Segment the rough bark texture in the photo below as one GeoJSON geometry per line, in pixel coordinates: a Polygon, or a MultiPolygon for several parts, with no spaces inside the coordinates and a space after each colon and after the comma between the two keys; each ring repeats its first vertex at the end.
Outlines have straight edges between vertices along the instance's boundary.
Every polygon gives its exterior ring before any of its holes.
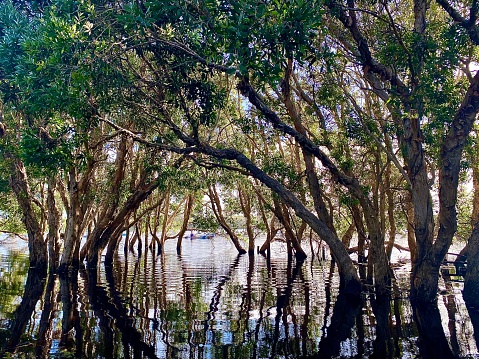
{"type": "Polygon", "coordinates": [[[26,170],[22,161],[18,159],[13,159],[11,170],[10,183],[12,189],[15,195],[22,212],[22,219],[28,234],[28,242],[30,266],[40,268],[47,268],[48,264],[47,245],[43,237],[40,225],[32,206],[33,202],[28,182],[26,170]]]}
{"type": "MultiPolygon", "coordinates": [[[[441,147],[441,164],[439,172],[439,213],[438,218],[439,228],[436,240],[433,246],[430,240],[423,242],[418,240],[418,227],[416,227],[416,238],[419,247],[418,260],[413,269],[411,294],[413,298],[423,301],[434,301],[437,292],[439,268],[450,246],[457,227],[457,216],[456,209],[460,164],[467,137],[472,129],[472,125],[479,110],[479,73],[477,73],[472,82],[459,109],[456,113],[452,123],[441,147]]],[[[415,205],[415,211],[421,207],[416,203],[420,194],[415,187],[413,194],[413,201],[415,205]]],[[[416,219],[426,213],[416,213],[416,219]]],[[[432,217],[432,213],[428,214],[432,217]]]]}

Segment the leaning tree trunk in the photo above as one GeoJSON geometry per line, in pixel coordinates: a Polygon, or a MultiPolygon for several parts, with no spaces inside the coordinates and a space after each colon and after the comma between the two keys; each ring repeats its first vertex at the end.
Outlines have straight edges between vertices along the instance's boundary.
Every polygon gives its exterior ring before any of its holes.
{"type": "Polygon", "coordinates": [[[209,195],[212,208],[216,218],[221,227],[224,229],[232,241],[239,254],[245,254],[246,250],[241,246],[239,239],[231,228],[226,221],[223,215],[222,210],[221,203],[215,187],[211,186],[208,190],[209,195]]]}
{"type": "Polygon", "coordinates": [[[19,159],[13,159],[11,171],[10,182],[11,187],[15,195],[23,215],[22,219],[28,234],[28,242],[30,266],[38,268],[45,271],[48,265],[47,245],[43,237],[43,234],[39,223],[32,206],[33,202],[29,184],[28,183],[27,174],[23,162],[19,159]]]}
{"type": "Polygon", "coordinates": [[[206,154],[219,158],[234,160],[251,174],[252,176],[260,181],[280,197],[284,203],[294,210],[296,215],[305,221],[329,246],[338,266],[340,277],[340,287],[342,291],[352,293],[359,293],[361,290],[361,284],[355,268],[348,252],[340,240],[331,230],[300,202],[296,196],[285,188],[282,184],[269,176],[250,161],[246,156],[232,149],[218,150],[204,145],[203,150],[206,154]]]}
{"type": "Polygon", "coordinates": [[[126,229],[125,223],[133,213],[141,204],[159,185],[159,181],[153,181],[151,184],[140,186],[127,200],[118,213],[112,219],[108,226],[101,227],[101,231],[96,229],[89,240],[89,245],[85,245],[83,249],[82,248],[81,258],[86,257],[88,266],[95,268],[98,264],[99,256],[111,239],[113,249],[110,249],[109,253],[113,253],[117,248],[118,242],[119,242],[117,234],[126,229]],[[117,237],[112,237],[113,234],[117,237]]]}

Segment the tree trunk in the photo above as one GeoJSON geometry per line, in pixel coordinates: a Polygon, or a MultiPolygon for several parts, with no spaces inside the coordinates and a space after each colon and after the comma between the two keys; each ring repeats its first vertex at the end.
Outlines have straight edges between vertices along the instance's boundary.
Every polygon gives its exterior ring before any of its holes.
{"type": "Polygon", "coordinates": [[[227,223],[223,215],[222,210],[221,203],[215,187],[212,186],[208,188],[208,193],[212,207],[214,213],[217,220],[220,225],[226,232],[232,241],[239,254],[243,254],[247,253],[245,249],[241,246],[239,239],[231,228],[227,223]]]}
{"type": "Polygon", "coordinates": [[[367,264],[365,253],[367,237],[362,214],[360,208],[357,204],[353,203],[351,206],[351,211],[354,223],[356,228],[358,239],[358,256],[359,270],[360,278],[367,281],[371,284],[372,272],[366,273],[366,269],[365,265],[367,264]]]}
{"type": "Polygon", "coordinates": [[[467,266],[464,285],[463,296],[468,307],[472,307],[479,308],[479,165],[475,162],[473,165],[473,207],[471,217],[473,228],[472,232],[468,240],[467,244],[461,252],[456,261],[462,261],[463,264],[467,257],[467,266]]]}
{"type": "Polygon", "coordinates": [[[10,185],[15,195],[22,212],[22,219],[28,234],[28,242],[30,266],[41,269],[46,269],[48,265],[47,245],[43,237],[43,233],[41,232],[41,228],[32,206],[32,196],[28,182],[26,170],[23,163],[20,159],[13,159],[10,178],[10,185]]]}
{"type": "Polygon", "coordinates": [[[394,198],[393,194],[391,190],[391,164],[392,163],[388,162],[385,173],[385,179],[384,184],[387,200],[387,210],[389,226],[389,238],[388,243],[386,249],[386,253],[389,260],[390,260],[395,240],[397,230],[394,215],[394,198]]]}
{"type": "Polygon", "coordinates": [[[188,223],[192,212],[194,207],[195,199],[193,194],[188,194],[184,209],[184,213],[182,226],[178,234],[176,249],[178,254],[181,254],[182,246],[182,241],[188,227],[188,223]]]}
{"type": "Polygon", "coordinates": [[[240,188],[238,190],[239,194],[240,204],[243,214],[246,220],[246,228],[248,236],[248,254],[253,256],[255,247],[255,239],[251,216],[251,200],[250,195],[240,188]]]}
{"type": "MultiPolygon", "coordinates": [[[[411,294],[412,298],[429,302],[433,301],[436,297],[438,285],[439,268],[451,244],[457,228],[457,216],[456,209],[460,167],[464,147],[479,109],[479,71],[473,78],[462,103],[455,115],[441,146],[440,155],[439,184],[439,211],[438,218],[439,228],[436,240],[433,246],[430,236],[430,223],[432,223],[432,202],[428,191],[428,197],[427,208],[424,208],[424,204],[420,204],[419,200],[424,200],[422,191],[428,190],[428,185],[422,149],[415,151],[408,157],[413,188],[413,201],[415,210],[416,226],[416,238],[419,247],[418,254],[418,260],[413,269],[411,294]],[[416,177],[414,163],[423,166],[416,177]],[[424,228],[424,224],[428,224],[428,229],[424,228]],[[428,275],[434,275],[431,279],[428,275]],[[420,158],[415,157],[419,154],[420,158]]],[[[409,148],[416,148],[409,143],[409,148]]],[[[413,134],[420,133],[417,129],[413,134]]],[[[416,144],[420,146],[420,141],[416,144]]]]}
{"type": "Polygon", "coordinates": [[[159,185],[158,181],[153,181],[151,184],[141,186],[132,194],[131,194],[121,209],[114,217],[108,225],[104,226],[97,226],[93,232],[87,243],[82,250],[81,258],[86,257],[89,266],[93,268],[98,265],[99,256],[108,243],[110,239],[117,241],[119,237],[110,237],[116,232],[114,231],[120,232],[131,225],[126,223],[131,215],[141,204],[159,185]]]}
{"type": "Polygon", "coordinates": [[[76,252],[77,244],[81,239],[81,234],[79,233],[80,225],[80,205],[78,184],[78,176],[76,168],[72,168],[67,175],[69,176],[68,183],[69,205],[67,209],[66,231],[65,231],[63,252],[61,257],[59,270],[62,271],[66,270],[71,266],[79,265],[79,256],[76,252]]]}
{"type": "Polygon", "coordinates": [[[48,193],[47,197],[48,219],[48,229],[49,227],[48,238],[49,264],[52,269],[56,270],[58,266],[59,256],[59,241],[60,237],[61,215],[56,205],[55,196],[56,180],[56,176],[51,176],[48,181],[48,193]]]}

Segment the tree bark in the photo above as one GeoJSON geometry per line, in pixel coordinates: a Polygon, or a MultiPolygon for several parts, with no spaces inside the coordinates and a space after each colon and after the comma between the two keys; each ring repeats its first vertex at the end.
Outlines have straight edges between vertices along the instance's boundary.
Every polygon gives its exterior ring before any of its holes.
{"type": "Polygon", "coordinates": [[[185,204],[184,211],[183,221],[182,226],[178,234],[176,249],[178,254],[181,254],[182,246],[182,241],[188,227],[188,223],[192,212],[194,207],[195,199],[193,194],[188,194],[185,204]]]}
{"type": "Polygon", "coordinates": [[[28,242],[30,266],[42,269],[46,269],[48,265],[47,245],[43,237],[42,230],[32,206],[33,201],[27,176],[26,170],[22,161],[14,158],[11,165],[10,185],[15,195],[22,212],[22,219],[28,234],[28,242]]]}
{"type": "Polygon", "coordinates": [[[251,216],[251,200],[250,196],[247,192],[240,187],[238,190],[241,208],[246,221],[246,228],[248,236],[248,254],[253,256],[255,247],[255,239],[251,216]]]}
{"type": "Polygon", "coordinates": [[[125,203],[116,215],[107,226],[96,227],[88,241],[82,249],[81,258],[86,257],[88,265],[93,268],[98,265],[99,256],[110,240],[115,241],[112,245],[116,250],[118,243],[118,233],[125,229],[125,223],[131,215],[140,205],[159,185],[158,181],[153,181],[153,183],[141,185],[133,194],[131,194],[125,203]]]}
{"type": "Polygon", "coordinates": [[[250,172],[252,176],[260,181],[274,192],[290,207],[295,211],[296,215],[305,221],[328,245],[338,265],[340,277],[340,287],[344,292],[357,293],[361,292],[361,284],[355,268],[351,259],[345,247],[336,235],[321,221],[312,213],[289,191],[280,183],[269,176],[256,166],[245,156],[241,153],[231,149],[215,149],[204,144],[200,150],[205,153],[214,157],[234,160],[245,169],[250,172]]]}
{"type": "Polygon", "coordinates": [[[48,228],[49,230],[47,239],[48,243],[49,261],[50,268],[56,270],[58,266],[59,258],[59,245],[61,221],[61,215],[56,205],[55,195],[56,183],[56,176],[53,175],[49,178],[48,183],[47,207],[48,209],[48,228]]]}
{"type": "Polygon", "coordinates": [[[226,232],[232,241],[239,254],[243,254],[247,253],[245,249],[241,246],[239,239],[231,228],[226,221],[223,215],[222,210],[221,203],[217,192],[215,186],[210,186],[208,189],[208,193],[213,211],[220,225],[226,232]]]}

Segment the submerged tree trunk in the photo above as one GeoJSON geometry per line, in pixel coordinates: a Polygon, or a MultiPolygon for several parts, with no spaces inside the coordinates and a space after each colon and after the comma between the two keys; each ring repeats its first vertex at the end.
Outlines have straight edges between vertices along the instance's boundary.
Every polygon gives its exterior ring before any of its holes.
{"type": "MultiPolygon", "coordinates": [[[[439,173],[439,212],[438,216],[439,230],[433,246],[430,238],[424,238],[424,227],[416,224],[416,238],[419,246],[417,262],[413,269],[411,295],[421,301],[433,301],[437,295],[439,268],[451,244],[457,228],[457,216],[456,209],[460,166],[463,149],[479,109],[479,72],[474,77],[461,105],[454,117],[451,125],[441,147],[440,155],[441,159],[439,173]]],[[[415,206],[415,216],[419,223],[426,212],[420,210],[425,207],[418,203],[422,190],[428,189],[427,177],[423,169],[418,181],[414,176],[413,188],[413,202],[415,206]]],[[[432,223],[432,204],[428,195],[427,223],[432,223]]],[[[421,159],[424,167],[424,158],[421,159]]]]}
{"type": "Polygon", "coordinates": [[[59,246],[61,219],[61,215],[56,205],[55,196],[56,180],[56,176],[51,176],[48,181],[48,193],[47,197],[48,217],[48,241],[49,263],[50,267],[54,270],[58,267],[59,257],[59,246]]]}
{"type": "Polygon", "coordinates": [[[194,207],[195,199],[193,194],[188,194],[185,204],[184,210],[183,221],[182,226],[178,234],[176,249],[178,254],[180,254],[182,249],[182,241],[185,234],[187,230],[189,221],[194,207]]]}
{"type": "Polygon", "coordinates": [[[32,206],[33,203],[32,196],[28,182],[26,170],[23,163],[20,159],[12,159],[10,182],[11,187],[15,195],[22,212],[22,219],[28,234],[28,242],[30,266],[47,270],[48,262],[47,245],[43,237],[40,225],[32,206]]]}
{"type": "Polygon", "coordinates": [[[252,223],[251,213],[252,209],[251,202],[251,197],[247,192],[240,187],[238,190],[241,208],[244,216],[246,220],[246,228],[248,236],[248,254],[253,255],[255,247],[255,238],[252,223]]]}
{"type": "Polygon", "coordinates": [[[232,241],[239,254],[243,254],[247,253],[245,249],[241,246],[239,239],[231,228],[226,221],[223,215],[221,204],[218,194],[214,186],[210,186],[208,189],[208,193],[213,211],[217,220],[220,225],[226,232],[232,241]]]}
{"type": "Polygon", "coordinates": [[[127,200],[115,216],[111,220],[111,222],[103,226],[97,226],[90,237],[88,243],[82,248],[81,258],[86,257],[89,266],[96,267],[101,253],[110,240],[115,241],[112,245],[115,250],[117,247],[120,233],[132,224],[126,223],[131,215],[141,204],[159,185],[158,181],[154,181],[148,185],[142,184],[127,200]]]}
{"type": "Polygon", "coordinates": [[[68,174],[69,178],[68,183],[69,205],[67,209],[67,214],[66,227],[64,239],[64,246],[59,268],[61,271],[65,270],[70,266],[76,266],[79,262],[79,255],[76,251],[77,246],[76,243],[81,240],[80,229],[80,205],[77,173],[76,169],[71,169],[68,174]]]}
{"type": "MultiPolygon", "coordinates": [[[[472,165],[473,175],[473,206],[471,216],[471,224],[473,229],[466,245],[460,253],[456,260],[457,263],[456,268],[459,266],[459,262],[463,267],[465,262],[467,259],[467,267],[466,271],[463,295],[468,307],[472,307],[479,308],[479,165],[476,160],[472,165]]],[[[479,337],[479,332],[475,335],[479,337]]]]}

